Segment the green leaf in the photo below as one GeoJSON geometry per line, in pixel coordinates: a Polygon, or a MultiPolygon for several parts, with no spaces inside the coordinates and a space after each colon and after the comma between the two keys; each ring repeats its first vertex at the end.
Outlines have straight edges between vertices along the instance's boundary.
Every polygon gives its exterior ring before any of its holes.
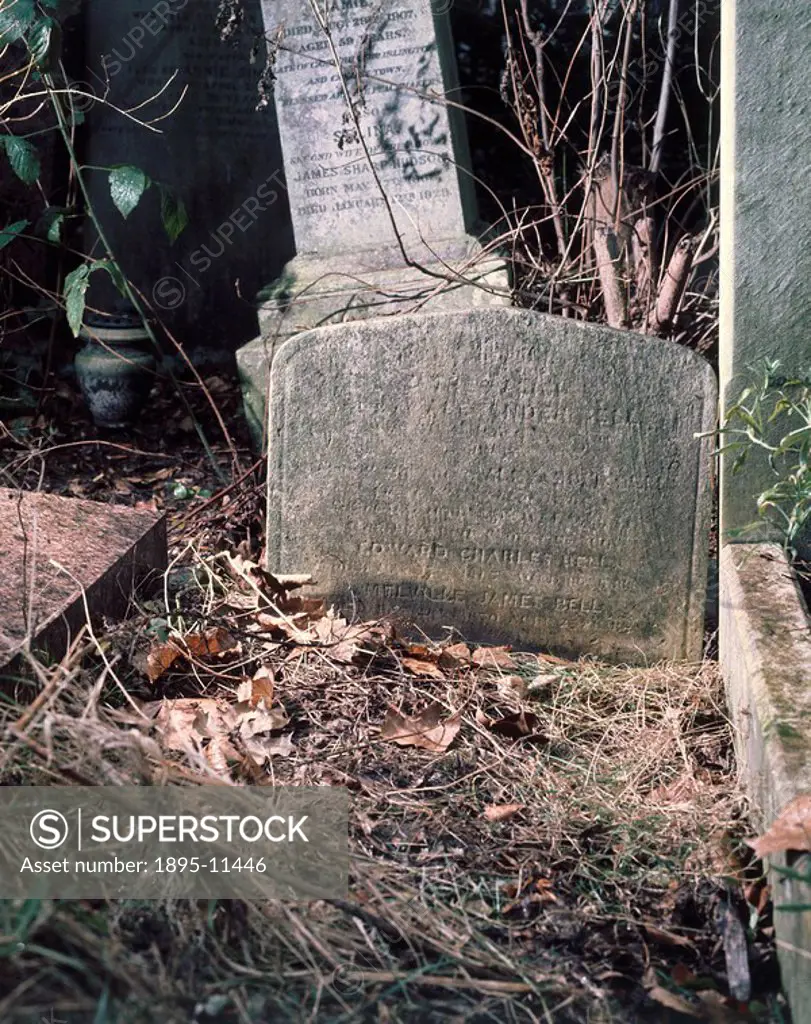
{"type": "Polygon", "coordinates": [[[143,170],[132,165],[119,165],[111,169],[109,176],[110,194],[113,202],[123,217],[127,218],[137,206],[142,196],[150,184],[150,180],[143,170]]]}
{"type": "Polygon", "coordinates": [[[799,428],[791,432],[782,438],[778,447],[776,454],[782,454],[786,452],[795,445],[804,443],[807,439],[811,438],[811,423],[809,425],[799,428]]]}
{"type": "Polygon", "coordinates": [[[36,17],[36,12],[34,0],[5,0],[0,7],[0,46],[4,46],[21,39],[36,17]]]}
{"type": "Polygon", "coordinates": [[[2,249],[17,237],[30,223],[26,220],[20,220],[9,225],[0,231],[0,249],[2,249]]]}
{"type": "Polygon", "coordinates": [[[64,297],[68,322],[73,336],[78,337],[83,321],[85,306],[85,297],[89,282],[92,267],[87,264],[82,264],[66,276],[64,286],[64,297]]]}
{"type": "Polygon", "coordinates": [[[739,453],[734,460],[731,471],[733,475],[741,471],[746,462],[748,454],[748,449],[744,448],[739,453]]]}
{"type": "Polygon", "coordinates": [[[57,62],[61,51],[61,27],[53,18],[46,16],[37,20],[27,36],[27,43],[30,55],[36,64],[43,70],[51,70],[57,62]]]}
{"type": "Polygon", "coordinates": [[[164,228],[171,243],[175,242],[187,225],[189,218],[183,201],[167,185],[159,184],[161,199],[161,216],[164,228]]]}
{"type": "Polygon", "coordinates": [[[61,211],[56,211],[54,215],[50,218],[50,222],[48,225],[46,238],[51,242],[57,244],[62,241],[62,230],[65,220],[65,214],[61,211]]]}
{"type": "Polygon", "coordinates": [[[70,208],[56,205],[46,207],[36,223],[34,230],[37,236],[55,244],[61,244],[64,227],[68,216],[76,213],[70,208]]]}
{"type": "Polygon", "coordinates": [[[32,184],[36,182],[40,173],[40,160],[39,155],[34,145],[24,138],[12,135],[6,135],[0,137],[13,171],[25,184],[32,184]]]}

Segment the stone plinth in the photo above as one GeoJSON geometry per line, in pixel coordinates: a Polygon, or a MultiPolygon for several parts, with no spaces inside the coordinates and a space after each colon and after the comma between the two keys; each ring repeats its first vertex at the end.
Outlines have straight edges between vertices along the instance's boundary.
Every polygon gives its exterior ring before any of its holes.
{"type": "Polygon", "coordinates": [[[714,425],[716,391],[713,375],[706,361],[673,343],[524,311],[491,309],[461,313],[421,314],[328,327],[298,335],[281,346],[272,365],[269,443],[268,560],[271,571],[312,573],[322,595],[365,618],[398,611],[435,635],[454,625],[469,639],[552,649],[564,654],[588,653],[634,663],[669,658],[698,658],[701,653],[711,497],[709,482],[710,441],[694,436],[714,425]]]}
{"type": "Polygon", "coordinates": [[[287,275],[264,298],[259,307],[260,337],[239,349],[237,359],[246,414],[256,447],[261,449],[266,429],[268,384],[273,354],[283,341],[303,331],[330,324],[425,310],[435,311],[462,311],[478,307],[505,304],[508,300],[507,278],[502,261],[477,255],[470,261],[461,260],[457,280],[437,279],[415,268],[383,269],[372,253],[352,254],[356,266],[353,275],[344,271],[345,257],[298,257],[287,265],[287,275]]]}

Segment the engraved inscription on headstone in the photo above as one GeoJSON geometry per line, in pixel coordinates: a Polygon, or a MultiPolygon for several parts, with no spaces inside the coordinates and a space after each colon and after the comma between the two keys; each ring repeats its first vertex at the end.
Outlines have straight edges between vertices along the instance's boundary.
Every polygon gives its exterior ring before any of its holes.
{"type": "Polygon", "coordinates": [[[510,303],[510,283],[502,258],[484,251],[476,236],[477,216],[464,120],[461,113],[454,52],[446,6],[422,0],[262,0],[267,36],[281,41],[277,60],[275,94],[297,255],[259,295],[260,336],[237,353],[246,412],[257,449],[264,445],[268,372],[274,347],[295,333],[325,324],[424,310],[449,310],[510,303]],[[316,11],[330,12],[320,24],[316,11]]]}
{"type": "Polygon", "coordinates": [[[462,313],[427,314],[329,327],[299,335],[282,345],[272,365],[269,446],[268,560],[271,571],[312,573],[324,595],[365,617],[400,611],[434,634],[454,625],[470,639],[596,654],[630,662],[700,655],[706,575],[710,442],[694,436],[713,427],[715,382],[707,362],[677,345],[525,311],[492,309],[462,313]]]}
{"type": "MultiPolygon", "coordinates": [[[[251,48],[263,28],[259,0],[245,0],[245,31],[229,43],[220,39],[216,25],[218,0],[115,0],[88,0],[83,7],[88,65],[82,73],[87,88],[130,115],[98,102],[89,106],[83,131],[86,161],[98,168],[130,163],[144,169],[153,180],[167,185],[185,202],[190,224],[173,245],[161,227],[159,189],[152,186],[126,222],[110,202],[107,175],[98,169],[88,175],[94,204],[117,254],[136,284],[161,312],[187,347],[233,345],[254,335],[257,318],[248,298],[281,268],[292,252],[292,232],[283,186],[283,166],[273,105],[259,111],[257,86],[263,63],[251,60],[251,48]]],[[[106,304],[118,296],[104,275],[95,274],[90,291],[106,304]]]]}
{"type": "Polygon", "coordinates": [[[438,101],[455,90],[454,61],[445,15],[433,17],[430,0],[339,0],[327,5],[297,0],[263,0],[267,29],[283,25],[284,36],[277,63],[276,100],[298,253],[322,253],[396,244],[392,216],[409,249],[419,244],[419,238],[460,240],[466,235],[473,206],[469,178],[458,173],[455,162],[469,166],[464,128],[458,114],[438,101]],[[362,138],[349,112],[349,101],[357,111],[362,138]],[[313,7],[327,12],[321,24],[313,7]],[[367,149],[377,175],[377,181],[367,158],[367,149]]]}

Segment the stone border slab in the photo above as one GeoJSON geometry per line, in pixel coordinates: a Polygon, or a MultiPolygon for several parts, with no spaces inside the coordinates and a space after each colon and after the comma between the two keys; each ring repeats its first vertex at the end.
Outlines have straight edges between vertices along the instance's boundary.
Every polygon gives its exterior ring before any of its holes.
{"type": "Polygon", "coordinates": [[[46,651],[54,658],[62,656],[71,638],[86,621],[85,599],[92,615],[116,616],[125,613],[135,587],[150,571],[162,571],[167,565],[166,518],[154,512],[41,493],[17,491],[0,488],[0,589],[4,598],[0,621],[0,679],[16,675],[15,666],[29,633],[32,651],[46,651]]]}
{"type": "MultiPolygon", "coordinates": [[[[722,550],[720,568],[720,656],[730,712],[734,726],[737,760],[744,784],[760,818],[758,825],[765,830],[788,802],[801,793],[811,791],[811,621],[794,575],[779,545],[762,543],[728,545],[722,550]]],[[[775,927],[784,988],[791,1005],[795,1024],[811,1024],[811,912],[775,911],[775,927]]],[[[772,893],[776,909],[785,904],[811,903],[811,886],[786,879],[771,870],[772,893]]],[[[785,867],[787,858],[783,855],[771,859],[772,866],[785,867]]],[[[787,866],[804,871],[801,861],[787,866]]],[[[805,857],[805,866],[811,866],[811,857],[805,857]]]]}

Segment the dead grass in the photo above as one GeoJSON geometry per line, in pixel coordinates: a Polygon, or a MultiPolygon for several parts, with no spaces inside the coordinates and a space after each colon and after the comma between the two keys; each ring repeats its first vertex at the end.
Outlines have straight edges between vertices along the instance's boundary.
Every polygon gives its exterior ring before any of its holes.
{"type": "Polygon", "coordinates": [[[79,640],[60,666],[40,670],[37,701],[23,691],[4,709],[0,780],[5,785],[205,782],[216,771],[204,750],[165,751],[155,728],[136,727],[131,705],[160,698],[227,695],[260,663],[273,666],[277,696],[290,717],[295,751],[250,774],[253,784],[344,785],[352,792],[352,873],[349,899],[306,903],[4,902],[0,912],[0,1021],[49,1019],[105,1022],[320,1021],[327,1022],[537,1021],[561,1024],[670,1020],[660,992],[671,993],[708,1021],[781,1020],[766,917],[752,933],[751,962],[757,1001],[738,1015],[727,996],[723,948],[713,920],[719,904],[743,910],[741,836],[749,832],[735,781],[730,732],[715,662],[633,669],[515,654],[510,667],[455,666],[421,679],[403,667],[411,647],[389,638],[347,664],[334,661],[329,646],[301,646],[248,628],[247,612],[225,608],[223,578],[212,559],[175,566],[162,603],[140,605],[124,625],[79,640]],[[223,624],[240,642],[218,657],[177,664],[152,684],[135,667],[169,611],[184,630],[223,624]],[[458,735],[445,753],[395,745],[379,735],[389,707],[413,715],[435,702],[462,719],[458,735]]]}

